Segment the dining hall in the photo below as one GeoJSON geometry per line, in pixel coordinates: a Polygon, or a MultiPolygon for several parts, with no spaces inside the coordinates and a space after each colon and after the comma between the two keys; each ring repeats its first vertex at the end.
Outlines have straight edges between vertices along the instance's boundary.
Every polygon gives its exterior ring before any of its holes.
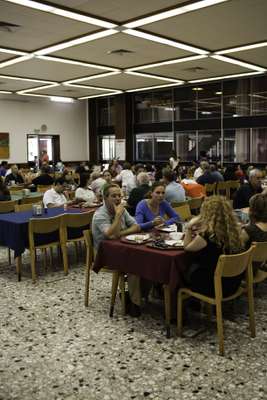
{"type": "Polygon", "coordinates": [[[0,0],[0,283],[1,346],[0,355],[0,400],[142,400],[266,399],[267,287],[267,55],[266,0],[103,0],[99,1],[79,0],[0,0]]]}

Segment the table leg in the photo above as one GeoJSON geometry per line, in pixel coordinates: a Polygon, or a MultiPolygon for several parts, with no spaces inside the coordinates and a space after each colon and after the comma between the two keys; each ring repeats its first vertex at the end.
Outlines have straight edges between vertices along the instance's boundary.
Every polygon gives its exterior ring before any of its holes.
{"type": "Polygon", "coordinates": [[[171,295],[170,286],[168,285],[163,285],[164,287],[164,295],[165,313],[165,319],[166,333],[166,337],[169,338],[170,338],[170,329],[171,311],[171,295]]]}
{"type": "Polygon", "coordinates": [[[21,256],[19,256],[15,258],[16,267],[16,271],[18,279],[18,281],[21,281],[21,272],[22,260],[21,256]]]}

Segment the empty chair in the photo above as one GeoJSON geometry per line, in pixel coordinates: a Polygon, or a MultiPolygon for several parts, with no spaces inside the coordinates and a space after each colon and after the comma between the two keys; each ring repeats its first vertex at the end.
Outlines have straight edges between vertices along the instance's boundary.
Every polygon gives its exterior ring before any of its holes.
{"type": "Polygon", "coordinates": [[[188,203],[192,214],[197,215],[199,214],[202,203],[204,199],[204,196],[199,197],[188,199],[188,203]]]}
{"type": "Polygon", "coordinates": [[[192,217],[192,216],[189,205],[188,203],[187,203],[177,207],[174,207],[174,210],[179,214],[182,219],[182,220],[187,221],[191,219],[192,217]]]}
{"type": "Polygon", "coordinates": [[[41,203],[42,201],[43,195],[40,194],[39,196],[30,197],[26,197],[22,198],[21,203],[22,204],[28,204],[41,203]]]}
{"type": "Polygon", "coordinates": [[[15,212],[29,211],[32,210],[32,204],[30,203],[28,204],[19,204],[15,205],[15,212]]]}
{"type": "Polygon", "coordinates": [[[15,206],[17,203],[16,201],[10,200],[8,201],[1,201],[0,204],[0,213],[5,213],[14,212],[15,210],[15,206]]]}
{"type": "Polygon", "coordinates": [[[44,193],[53,186],[49,185],[38,185],[37,187],[37,191],[43,193],[44,193]]]}
{"type": "Polygon", "coordinates": [[[205,184],[205,189],[207,197],[208,196],[217,194],[216,193],[216,183],[211,183],[213,184],[205,184]]]}
{"type": "Polygon", "coordinates": [[[214,276],[215,295],[213,298],[194,291],[188,288],[181,288],[178,293],[177,310],[177,327],[178,335],[181,336],[182,332],[182,320],[183,300],[192,296],[211,305],[215,305],[216,309],[217,331],[219,339],[219,351],[220,355],[224,355],[224,339],[222,313],[222,302],[235,299],[245,292],[247,292],[249,312],[249,320],[251,335],[251,337],[255,337],[254,305],[253,290],[253,284],[252,261],[253,253],[255,250],[255,246],[251,246],[250,249],[243,253],[231,255],[221,255],[218,260],[214,276]],[[223,297],[222,290],[222,278],[231,278],[242,274],[244,271],[246,274],[246,287],[239,286],[235,293],[227,297],[223,297]]]}
{"type": "Polygon", "coordinates": [[[217,185],[216,189],[217,195],[221,195],[225,196],[229,201],[230,199],[230,186],[228,182],[226,181],[221,181],[217,183],[217,185]]]}

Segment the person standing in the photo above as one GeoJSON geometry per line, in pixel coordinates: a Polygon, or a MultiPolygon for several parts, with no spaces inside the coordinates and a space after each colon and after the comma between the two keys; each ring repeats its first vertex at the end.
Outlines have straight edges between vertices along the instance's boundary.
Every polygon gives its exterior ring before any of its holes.
{"type": "Polygon", "coordinates": [[[169,160],[169,163],[171,167],[172,171],[175,171],[179,164],[179,158],[178,158],[176,153],[175,150],[172,150],[171,153],[169,160]]]}

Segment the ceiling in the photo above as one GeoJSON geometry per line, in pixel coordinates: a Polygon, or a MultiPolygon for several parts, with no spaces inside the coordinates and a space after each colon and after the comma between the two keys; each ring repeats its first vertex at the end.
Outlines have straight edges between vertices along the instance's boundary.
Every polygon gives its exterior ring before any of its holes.
{"type": "Polygon", "coordinates": [[[125,91],[133,92],[154,88],[225,79],[231,77],[261,75],[267,73],[267,27],[266,23],[267,7],[267,0],[139,0],[60,0],[49,2],[25,0],[0,0],[0,93],[13,95],[46,97],[55,96],[76,99],[84,99],[121,93],[125,91]]]}

